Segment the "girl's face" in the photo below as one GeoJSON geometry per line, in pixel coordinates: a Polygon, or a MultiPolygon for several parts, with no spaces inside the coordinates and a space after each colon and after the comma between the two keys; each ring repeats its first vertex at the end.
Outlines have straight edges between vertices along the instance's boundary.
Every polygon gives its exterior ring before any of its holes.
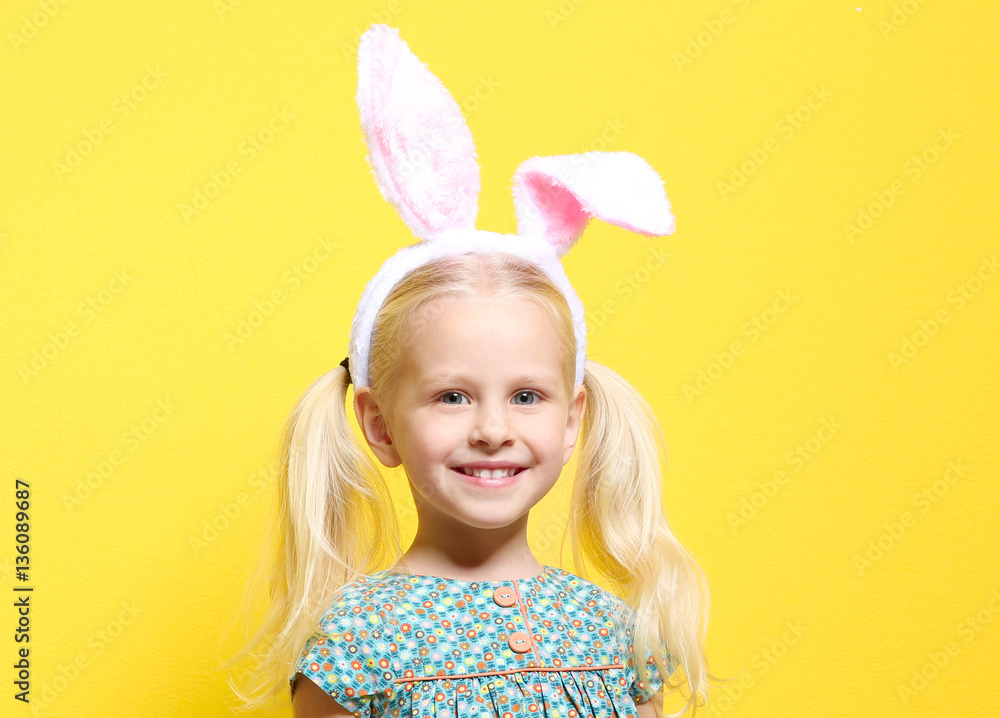
{"type": "MultiPolygon", "coordinates": [[[[379,410],[366,414],[362,424],[373,450],[387,467],[403,464],[411,484],[421,526],[501,528],[521,519],[553,487],[575,446],[585,406],[583,386],[566,395],[562,350],[552,323],[540,307],[528,300],[501,302],[485,299],[475,302],[451,300],[432,303],[414,324],[412,344],[405,351],[399,380],[398,395],[389,417],[379,410]],[[492,464],[514,469],[512,477],[479,478],[467,474],[492,464]],[[387,430],[380,433],[374,414],[384,416],[387,430]]],[[[370,393],[361,402],[374,407],[370,393]]]]}

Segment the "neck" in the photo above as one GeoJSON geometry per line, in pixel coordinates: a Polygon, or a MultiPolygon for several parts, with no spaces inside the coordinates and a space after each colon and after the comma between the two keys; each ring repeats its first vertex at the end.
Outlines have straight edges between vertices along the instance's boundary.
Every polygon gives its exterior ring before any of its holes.
{"type": "Polygon", "coordinates": [[[414,574],[436,576],[463,581],[498,581],[534,577],[544,570],[542,565],[531,552],[527,540],[527,515],[503,528],[481,529],[463,524],[446,526],[420,523],[412,544],[394,568],[414,574]]]}

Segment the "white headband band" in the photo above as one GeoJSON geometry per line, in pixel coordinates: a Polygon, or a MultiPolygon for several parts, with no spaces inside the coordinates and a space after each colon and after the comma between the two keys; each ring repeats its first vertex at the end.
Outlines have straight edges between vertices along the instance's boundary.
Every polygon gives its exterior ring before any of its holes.
{"type": "Polygon", "coordinates": [[[660,177],[643,159],[629,152],[598,152],[528,159],[514,175],[514,199],[518,224],[517,235],[505,235],[475,229],[480,181],[472,135],[456,103],[437,78],[415,57],[393,28],[375,24],[360,38],[357,99],[372,168],[379,189],[421,241],[403,248],[387,260],[365,287],[352,323],[349,347],[350,374],[356,387],[368,386],[371,337],[376,315],[390,292],[411,270],[442,256],[476,252],[501,251],[530,260],[538,266],[564,295],[572,313],[577,347],[575,385],[583,384],[586,349],[586,327],[583,307],[559,260],[577,242],[591,216],[647,236],[661,236],[674,232],[674,220],[660,177]]]}

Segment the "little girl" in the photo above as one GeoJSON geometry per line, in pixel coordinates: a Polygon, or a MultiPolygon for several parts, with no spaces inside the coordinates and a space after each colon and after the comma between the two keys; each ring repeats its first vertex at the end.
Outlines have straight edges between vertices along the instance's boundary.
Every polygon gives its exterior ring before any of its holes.
{"type": "Polygon", "coordinates": [[[627,152],[532,158],[514,176],[519,232],[511,237],[474,229],[479,183],[472,138],[452,97],[389,27],[375,25],[360,40],[358,102],[377,184],[421,241],[397,252],[366,285],[351,328],[349,359],[320,377],[300,400],[286,425],[278,487],[270,610],[250,646],[265,643],[248,706],[290,690],[295,717],[338,716],[607,716],[659,716],[663,689],[678,690],[687,683],[687,709],[707,702],[708,676],[704,652],[708,594],[702,572],[667,527],[660,496],[662,435],[649,405],[620,375],[586,357],[584,310],[559,262],[593,216],[650,236],[673,232],[673,219],[660,179],[648,164],[627,152]],[[527,541],[528,512],[553,488],[578,443],[580,447],[568,519],[575,565],[589,561],[618,593],[536,559],[527,541]],[[353,382],[353,409],[367,446],[385,467],[403,466],[416,507],[418,531],[403,553],[388,487],[347,421],[346,398],[353,382]],[[683,668],[684,681],[671,682],[675,668],[683,668]]]}

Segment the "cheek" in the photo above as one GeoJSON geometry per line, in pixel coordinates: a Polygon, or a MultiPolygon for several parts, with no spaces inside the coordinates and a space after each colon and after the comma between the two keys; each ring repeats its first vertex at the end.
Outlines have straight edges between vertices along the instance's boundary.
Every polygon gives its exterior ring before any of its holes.
{"type": "Polygon", "coordinates": [[[565,423],[560,421],[556,418],[550,418],[531,427],[527,434],[529,444],[537,454],[557,456],[561,459],[562,450],[565,442],[565,423]]]}
{"type": "Polygon", "coordinates": [[[437,462],[447,459],[454,446],[454,439],[446,426],[426,423],[422,426],[409,427],[406,437],[406,454],[413,461],[422,463],[437,462]]]}

